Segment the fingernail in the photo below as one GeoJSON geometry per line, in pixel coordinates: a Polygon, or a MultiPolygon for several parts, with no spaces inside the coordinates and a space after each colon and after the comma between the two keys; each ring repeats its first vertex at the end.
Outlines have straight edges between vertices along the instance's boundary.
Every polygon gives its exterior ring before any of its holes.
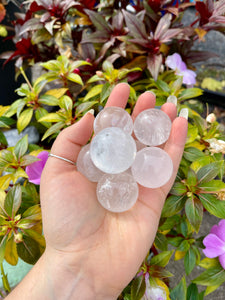
{"type": "Polygon", "coordinates": [[[156,98],[156,94],[154,92],[150,91],[145,91],[148,93],[152,93],[150,94],[154,95],[155,99],[156,98]]]}
{"type": "Polygon", "coordinates": [[[188,117],[188,108],[184,108],[180,110],[179,117],[184,117],[187,121],[188,117]]]}
{"type": "Polygon", "coordinates": [[[175,104],[176,107],[177,105],[177,97],[173,95],[170,95],[167,99],[167,103],[171,103],[175,104]]]}
{"type": "Polygon", "coordinates": [[[85,113],[85,115],[89,113],[93,115],[94,115],[94,109],[91,109],[85,113]]]}

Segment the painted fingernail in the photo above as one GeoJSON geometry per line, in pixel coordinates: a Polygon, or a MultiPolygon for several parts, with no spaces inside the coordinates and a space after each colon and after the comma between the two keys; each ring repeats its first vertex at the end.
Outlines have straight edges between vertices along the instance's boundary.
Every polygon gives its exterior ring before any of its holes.
{"type": "Polygon", "coordinates": [[[154,95],[155,98],[156,96],[156,94],[154,92],[150,91],[145,91],[148,93],[152,93],[150,94],[154,95]]]}
{"type": "Polygon", "coordinates": [[[91,109],[85,113],[85,115],[89,113],[93,115],[94,115],[94,109],[91,109]]]}
{"type": "Polygon", "coordinates": [[[167,99],[167,103],[171,103],[175,104],[176,107],[177,105],[177,97],[173,95],[170,95],[167,99]]]}
{"type": "Polygon", "coordinates": [[[187,121],[188,117],[188,108],[184,108],[180,110],[179,117],[184,117],[187,121]]]}

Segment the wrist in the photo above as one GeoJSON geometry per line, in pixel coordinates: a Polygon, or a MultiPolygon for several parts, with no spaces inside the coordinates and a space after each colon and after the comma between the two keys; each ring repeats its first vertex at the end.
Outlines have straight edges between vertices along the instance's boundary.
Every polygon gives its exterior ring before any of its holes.
{"type": "Polygon", "coordinates": [[[87,255],[83,254],[73,255],[70,253],[66,253],[50,249],[46,249],[46,250],[43,256],[46,281],[48,287],[50,298],[48,299],[57,300],[74,300],[72,299],[81,300],[96,300],[94,299],[103,300],[113,300],[117,299],[118,291],[109,291],[104,285],[104,274],[98,277],[97,270],[91,270],[91,269],[88,263],[87,255]]]}

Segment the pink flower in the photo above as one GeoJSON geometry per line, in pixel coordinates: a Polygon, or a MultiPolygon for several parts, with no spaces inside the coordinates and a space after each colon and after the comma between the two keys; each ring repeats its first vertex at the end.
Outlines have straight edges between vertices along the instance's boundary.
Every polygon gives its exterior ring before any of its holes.
{"type": "Polygon", "coordinates": [[[175,74],[181,76],[183,76],[183,83],[187,85],[194,85],[196,82],[196,78],[195,80],[196,74],[194,71],[187,69],[187,67],[185,63],[183,62],[181,57],[178,53],[174,53],[173,55],[168,56],[165,62],[166,66],[168,66],[170,69],[175,70],[175,74]]]}
{"type": "Polygon", "coordinates": [[[41,175],[45,165],[48,158],[48,152],[46,151],[41,151],[37,156],[40,160],[33,163],[27,166],[25,170],[28,176],[29,181],[37,185],[41,184],[40,183],[41,175]]]}
{"type": "Polygon", "coordinates": [[[211,258],[219,257],[219,260],[221,265],[225,270],[225,219],[224,219],[220,221],[218,225],[214,225],[211,230],[209,234],[204,238],[203,243],[206,248],[203,251],[206,257],[211,258]]]}

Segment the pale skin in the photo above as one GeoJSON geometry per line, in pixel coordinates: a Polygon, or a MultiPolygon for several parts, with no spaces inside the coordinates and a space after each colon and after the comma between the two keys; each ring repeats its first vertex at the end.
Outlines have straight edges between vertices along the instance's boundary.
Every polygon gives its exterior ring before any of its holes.
{"type": "MultiPolygon", "coordinates": [[[[168,114],[173,122],[170,137],[163,147],[173,160],[174,169],[172,177],[166,185],[157,189],[150,189],[139,186],[139,198],[137,202],[129,211],[122,213],[112,213],[104,209],[98,202],[96,196],[96,184],[90,182],[76,170],[74,165],[53,157],[49,158],[42,174],[40,190],[44,232],[46,243],[46,249],[43,255],[25,278],[10,294],[6,299],[35,300],[87,300],[92,299],[103,300],[116,299],[121,292],[136,274],[155,238],[162,209],[167,195],[175,179],[182,155],[187,133],[187,120],[182,117],[176,117],[177,113],[175,105],[171,103],[165,103],[161,109],[168,114]]],[[[92,135],[94,116],[88,112],[80,121],[61,132],[54,143],[51,153],[61,156],[75,162],[82,146],[86,144],[92,135]]],[[[129,96],[129,85],[122,83],[116,86],[112,92],[106,105],[125,107],[129,96]]],[[[132,114],[133,120],[143,110],[155,107],[155,94],[145,92],[139,98],[132,114]]]]}

